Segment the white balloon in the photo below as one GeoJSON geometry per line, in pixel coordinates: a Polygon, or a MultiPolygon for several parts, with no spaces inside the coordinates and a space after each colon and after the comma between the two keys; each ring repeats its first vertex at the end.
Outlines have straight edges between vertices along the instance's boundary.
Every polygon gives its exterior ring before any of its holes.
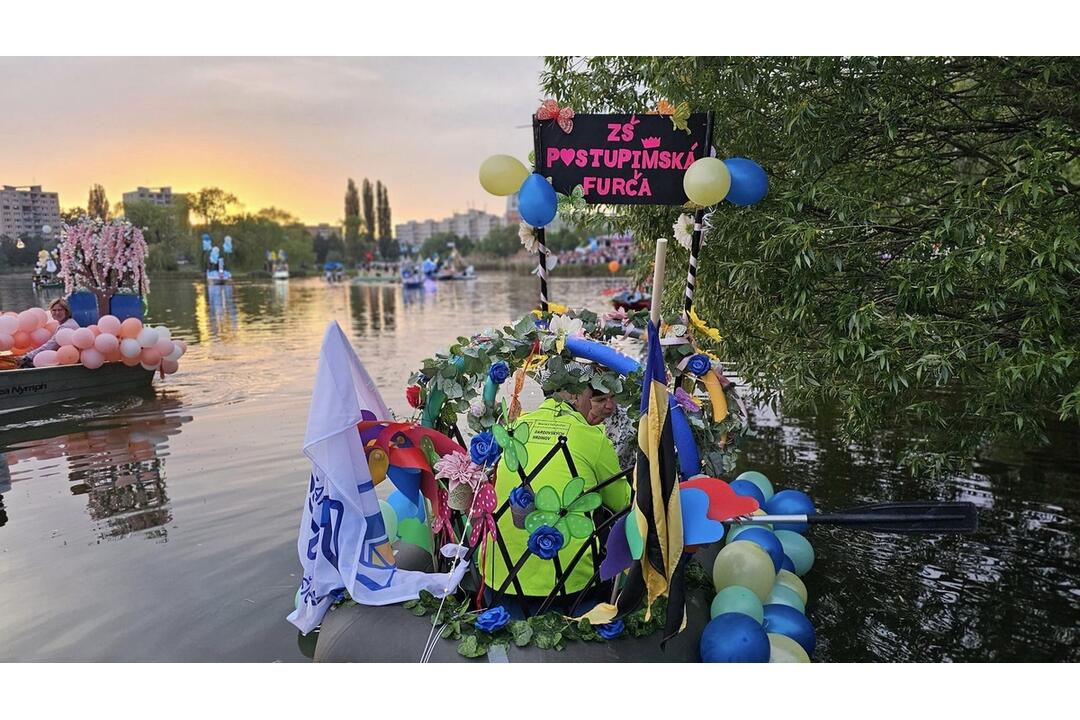
{"type": "Polygon", "coordinates": [[[158,341],[158,333],[151,327],[144,327],[139,333],[137,339],[141,348],[148,348],[154,346],[158,341]]]}
{"type": "Polygon", "coordinates": [[[178,361],[182,354],[182,350],[180,346],[174,343],[173,350],[163,358],[171,361],[178,361]]]}
{"type": "Polygon", "coordinates": [[[149,365],[144,362],[139,363],[143,369],[153,371],[157,370],[161,363],[158,363],[153,365],[149,365]]]}
{"type": "Polygon", "coordinates": [[[124,338],[120,344],[120,352],[123,357],[132,358],[139,356],[141,352],[141,346],[137,340],[130,338],[124,338]]]}
{"type": "Polygon", "coordinates": [[[158,340],[171,340],[171,331],[167,327],[163,326],[158,326],[153,329],[157,332],[158,340]]]}

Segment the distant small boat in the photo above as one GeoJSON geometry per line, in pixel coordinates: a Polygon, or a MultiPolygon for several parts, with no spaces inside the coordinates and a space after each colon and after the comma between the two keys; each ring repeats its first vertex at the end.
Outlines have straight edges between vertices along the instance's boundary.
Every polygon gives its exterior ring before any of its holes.
{"type": "Polygon", "coordinates": [[[351,280],[355,284],[386,283],[398,283],[402,280],[398,263],[394,262],[380,262],[369,263],[364,267],[358,270],[356,276],[351,280]]]}
{"type": "Polygon", "coordinates": [[[106,364],[94,370],[89,369],[80,364],[8,370],[0,371],[0,415],[32,408],[51,403],[95,396],[130,393],[150,386],[155,373],[138,365],[131,367],[118,362],[106,364]]]}
{"type": "Polygon", "coordinates": [[[283,268],[277,268],[273,271],[272,275],[273,279],[278,280],[289,280],[289,271],[287,267],[283,268]]]}
{"type": "Polygon", "coordinates": [[[451,268],[441,270],[436,274],[435,278],[440,281],[449,280],[471,280],[476,279],[476,275],[473,266],[470,265],[462,271],[451,268]]]}
{"type": "Polygon", "coordinates": [[[208,284],[224,285],[231,282],[231,272],[227,270],[220,271],[216,270],[207,270],[206,275],[208,284]]]}
{"type": "Polygon", "coordinates": [[[635,291],[623,291],[611,297],[611,301],[613,306],[618,309],[631,310],[637,310],[648,309],[651,304],[651,295],[635,291]]]}

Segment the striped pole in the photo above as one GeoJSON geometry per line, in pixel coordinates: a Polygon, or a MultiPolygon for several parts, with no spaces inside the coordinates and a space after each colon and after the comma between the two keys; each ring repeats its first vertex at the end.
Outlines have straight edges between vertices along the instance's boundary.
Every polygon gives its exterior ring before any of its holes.
{"type": "MultiPolygon", "coordinates": [[[[684,306],[683,321],[688,324],[694,296],[698,260],[700,252],[704,209],[700,209],[695,213],[687,278],[684,299],[684,306]]],[[[708,111],[706,121],[705,146],[703,150],[703,156],[715,156],[715,150],[711,142],[713,132],[714,120],[713,111],[708,111]]]]}
{"type": "Polygon", "coordinates": [[[545,232],[544,228],[536,228],[535,233],[538,243],[539,267],[538,273],[540,281],[541,312],[548,313],[547,263],[547,251],[545,243],[545,232]]]}
{"type": "Polygon", "coordinates": [[[684,298],[684,310],[683,317],[684,323],[688,323],[694,295],[698,258],[700,252],[702,227],[704,212],[703,208],[695,213],[687,277],[684,298]]]}

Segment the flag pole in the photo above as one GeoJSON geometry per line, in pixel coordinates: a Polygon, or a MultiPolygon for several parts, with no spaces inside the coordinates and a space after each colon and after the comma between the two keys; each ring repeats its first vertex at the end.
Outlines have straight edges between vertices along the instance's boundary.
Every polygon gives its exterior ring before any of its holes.
{"type": "MultiPolygon", "coordinates": [[[[547,250],[545,242],[545,227],[534,228],[537,244],[539,265],[538,274],[540,285],[540,308],[543,313],[547,313],[549,309],[547,279],[547,250]]],[[[534,150],[534,172],[540,172],[542,161],[542,147],[540,123],[534,113],[533,120],[534,150]]]]}
{"type": "Polygon", "coordinates": [[[667,239],[660,237],[657,241],[654,268],[650,319],[659,331],[660,319],[660,311],[664,281],[667,239]]]}

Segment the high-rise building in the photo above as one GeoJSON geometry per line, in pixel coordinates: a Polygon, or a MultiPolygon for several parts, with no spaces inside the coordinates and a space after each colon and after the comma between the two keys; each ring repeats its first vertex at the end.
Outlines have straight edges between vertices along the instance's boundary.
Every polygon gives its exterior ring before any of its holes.
{"type": "Polygon", "coordinates": [[[401,246],[417,249],[428,239],[435,234],[448,233],[478,241],[483,239],[493,230],[506,224],[505,218],[475,209],[471,209],[463,213],[456,213],[451,217],[438,220],[411,221],[395,225],[395,236],[401,246]]]}
{"type": "Polygon", "coordinates": [[[179,194],[174,195],[170,187],[166,186],[158,188],[149,188],[140,186],[134,191],[123,193],[123,202],[125,206],[132,203],[147,202],[157,205],[164,206],[169,206],[173,205],[174,199],[178,199],[183,196],[179,194]]]}
{"type": "Polygon", "coordinates": [[[54,234],[59,232],[61,221],[58,194],[54,192],[43,192],[41,186],[19,186],[3,185],[0,191],[0,236],[15,239],[23,237],[45,235],[43,228],[48,227],[54,234]]]}

